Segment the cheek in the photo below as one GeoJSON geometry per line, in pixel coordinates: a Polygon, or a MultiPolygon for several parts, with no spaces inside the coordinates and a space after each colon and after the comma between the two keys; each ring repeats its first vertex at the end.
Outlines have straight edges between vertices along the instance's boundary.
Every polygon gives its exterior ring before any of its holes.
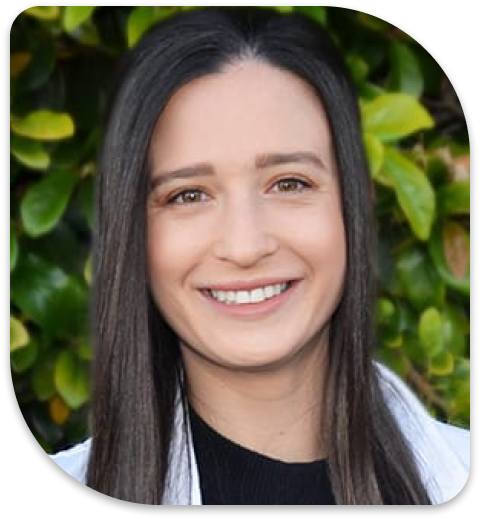
{"type": "Polygon", "coordinates": [[[306,263],[310,277],[312,290],[310,293],[312,306],[316,316],[330,316],[341,300],[345,284],[347,256],[347,249],[344,223],[340,212],[334,211],[324,215],[321,219],[317,219],[316,225],[306,226],[297,230],[298,246],[306,263]]]}
{"type": "Polygon", "coordinates": [[[325,258],[328,258],[334,265],[338,265],[340,270],[344,268],[346,259],[346,242],[345,229],[342,217],[340,214],[335,213],[334,217],[326,221],[322,221],[318,238],[321,245],[320,250],[321,255],[325,258]]]}
{"type": "Polygon", "coordinates": [[[165,289],[172,288],[182,282],[197,263],[201,253],[200,249],[204,246],[203,233],[195,232],[185,223],[166,222],[159,218],[152,218],[148,225],[147,242],[147,252],[150,281],[154,293],[158,294],[165,289]]]}
{"type": "Polygon", "coordinates": [[[340,272],[345,268],[346,256],[346,239],[342,213],[337,200],[325,200],[308,210],[290,214],[288,219],[284,219],[282,227],[284,231],[290,238],[291,242],[309,261],[312,267],[331,265],[334,271],[336,266],[340,272]]]}
{"type": "Polygon", "coordinates": [[[181,252],[181,243],[179,243],[179,237],[174,233],[169,233],[167,227],[160,225],[157,221],[149,222],[147,238],[147,250],[148,266],[151,289],[158,303],[158,298],[163,291],[178,275],[178,270],[182,268],[178,260],[182,258],[181,252]]]}
{"type": "Polygon", "coordinates": [[[169,237],[167,233],[161,232],[155,224],[148,231],[147,247],[149,284],[151,293],[156,306],[160,313],[170,322],[169,316],[175,315],[178,311],[179,303],[177,299],[179,292],[178,288],[181,281],[183,267],[181,249],[176,236],[169,237]]]}
{"type": "Polygon", "coordinates": [[[346,245],[344,236],[343,225],[334,226],[330,225],[322,225],[315,233],[311,233],[303,240],[304,253],[308,260],[309,265],[316,279],[333,288],[337,285],[343,285],[343,281],[346,268],[346,245]]]}

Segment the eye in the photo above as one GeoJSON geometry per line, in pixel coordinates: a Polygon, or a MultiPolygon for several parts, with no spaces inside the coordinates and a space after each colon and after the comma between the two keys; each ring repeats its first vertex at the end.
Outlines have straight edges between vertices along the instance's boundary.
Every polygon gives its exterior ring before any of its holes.
{"type": "Polygon", "coordinates": [[[173,205],[188,205],[197,203],[205,201],[207,195],[203,192],[197,189],[188,189],[176,194],[172,196],[168,199],[167,203],[173,205]]]}
{"type": "Polygon", "coordinates": [[[278,181],[274,184],[274,190],[283,193],[295,193],[311,187],[311,184],[306,181],[294,178],[286,178],[278,181]]]}

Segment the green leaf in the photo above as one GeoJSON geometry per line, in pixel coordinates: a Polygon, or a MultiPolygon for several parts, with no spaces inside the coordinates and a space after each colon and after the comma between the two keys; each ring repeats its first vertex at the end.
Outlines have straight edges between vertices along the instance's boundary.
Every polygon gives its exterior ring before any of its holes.
{"type": "Polygon", "coordinates": [[[442,313],[442,331],[443,339],[447,349],[453,354],[458,357],[465,356],[467,344],[467,337],[469,333],[469,322],[467,316],[462,313],[459,309],[449,304],[442,313]]]}
{"type": "MultiPolygon", "coordinates": [[[[67,273],[70,272],[81,273],[83,269],[87,253],[84,240],[79,239],[78,230],[75,226],[75,222],[63,217],[54,228],[48,233],[38,238],[33,242],[31,240],[28,242],[37,256],[42,258],[48,264],[53,265],[67,273]]],[[[80,214],[72,212],[78,219],[80,214]]]]}
{"type": "Polygon", "coordinates": [[[53,295],[49,302],[47,327],[46,328],[53,336],[62,338],[84,336],[88,327],[88,316],[87,312],[88,298],[88,293],[84,282],[71,275],[64,286],[53,295]]]}
{"type": "MultiPolygon", "coordinates": [[[[296,6],[294,11],[301,12],[307,15],[319,23],[325,25],[327,21],[327,12],[325,6],[296,6]]],[[[278,6],[277,9],[281,9],[278,6]]]]}
{"type": "Polygon", "coordinates": [[[30,340],[26,346],[22,348],[12,352],[10,358],[11,368],[13,372],[18,373],[23,373],[32,367],[37,359],[38,355],[38,343],[34,340],[30,340]]]}
{"type": "Polygon", "coordinates": [[[91,285],[92,279],[92,257],[93,256],[89,255],[85,263],[84,270],[84,278],[87,284],[87,285],[91,285]]]}
{"type": "Polygon", "coordinates": [[[465,428],[469,428],[470,407],[470,363],[469,359],[461,358],[455,358],[455,367],[451,384],[452,391],[451,410],[451,414],[449,418],[449,423],[457,424],[465,428]]]}
{"type": "MultiPolygon", "coordinates": [[[[76,40],[84,46],[97,47],[100,45],[101,38],[97,27],[92,20],[87,20],[79,26],[74,29],[69,35],[76,40]]],[[[91,82],[87,85],[91,87],[91,82]]],[[[95,108],[90,106],[90,109],[95,108]]]]}
{"type": "Polygon", "coordinates": [[[414,52],[404,43],[394,40],[391,44],[390,49],[391,63],[393,68],[388,83],[389,89],[395,91],[400,91],[404,93],[410,94],[417,98],[422,94],[424,84],[422,70],[414,52]]]}
{"type": "Polygon", "coordinates": [[[379,352],[379,360],[385,364],[403,379],[406,379],[410,368],[408,363],[403,355],[398,355],[398,350],[392,349],[381,349],[379,352]]]}
{"type": "Polygon", "coordinates": [[[22,199],[20,209],[25,232],[32,237],[37,237],[48,232],[56,225],[63,214],[68,204],[73,189],[77,180],[77,174],[73,171],[56,171],[48,175],[30,188],[22,199]]]}
{"type": "Polygon", "coordinates": [[[10,352],[13,352],[22,348],[24,348],[29,344],[30,338],[28,331],[24,326],[22,322],[10,315],[10,352]]]}
{"type": "Polygon", "coordinates": [[[441,187],[437,192],[437,196],[439,212],[442,216],[459,215],[470,215],[470,181],[457,181],[441,187]]]}
{"type": "Polygon", "coordinates": [[[378,299],[376,311],[377,318],[378,324],[388,324],[392,319],[395,315],[396,311],[394,303],[390,300],[384,297],[378,299]]]}
{"type": "Polygon", "coordinates": [[[423,310],[431,306],[440,307],[443,305],[445,298],[445,286],[441,281],[437,272],[428,255],[421,249],[417,247],[403,251],[397,258],[396,267],[396,271],[402,290],[403,296],[407,297],[412,305],[418,310],[423,310]]]}
{"type": "Polygon", "coordinates": [[[383,168],[383,173],[390,181],[395,190],[398,202],[404,213],[415,235],[421,240],[427,240],[430,235],[431,229],[435,216],[435,193],[426,175],[415,164],[393,148],[389,147],[385,149],[385,154],[383,168]]]}
{"type": "Polygon", "coordinates": [[[53,40],[49,38],[42,38],[40,46],[37,38],[32,38],[32,43],[29,44],[29,52],[32,57],[27,67],[23,72],[16,84],[22,94],[26,91],[37,90],[42,86],[47,85],[47,81],[51,78],[56,66],[56,48],[53,40]]]}
{"type": "Polygon", "coordinates": [[[80,168],[81,158],[79,148],[79,142],[75,139],[71,139],[67,140],[63,140],[58,143],[51,152],[51,161],[55,168],[62,169],[80,168]]]}
{"type": "Polygon", "coordinates": [[[21,163],[31,169],[40,170],[44,170],[48,168],[50,164],[50,157],[40,142],[24,139],[12,134],[10,142],[10,150],[13,156],[21,163]]]}
{"type": "Polygon", "coordinates": [[[294,7],[292,6],[276,6],[275,9],[280,12],[283,13],[290,13],[293,11],[294,7]]]}
{"type": "Polygon", "coordinates": [[[399,325],[400,323],[399,314],[393,302],[386,298],[380,298],[377,304],[376,313],[376,319],[382,338],[382,344],[389,348],[397,348],[401,346],[403,341],[402,335],[400,334],[399,325]]]}
{"type": "Polygon", "coordinates": [[[89,19],[97,6],[66,6],[64,11],[63,20],[63,27],[65,31],[69,33],[73,32],[76,28],[89,19]]]}
{"type": "Polygon", "coordinates": [[[386,143],[393,142],[419,131],[429,129],[434,126],[434,122],[431,116],[415,97],[407,94],[399,93],[385,93],[370,101],[364,101],[362,104],[362,116],[364,128],[366,132],[374,134],[381,142],[386,143]]]}
{"type": "Polygon", "coordinates": [[[10,222],[10,271],[13,271],[16,265],[18,257],[18,243],[15,231],[13,222],[10,222]]]}
{"type": "Polygon", "coordinates": [[[43,328],[45,332],[54,337],[65,338],[84,333],[87,323],[87,293],[85,285],[75,278],[67,276],[61,269],[30,253],[21,255],[17,266],[11,276],[11,299],[27,317],[43,328]]]}
{"type": "Polygon", "coordinates": [[[384,146],[378,139],[375,135],[366,132],[363,136],[365,149],[366,151],[371,173],[374,179],[383,184],[387,182],[389,186],[391,185],[390,181],[381,175],[381,169],[383,164],[384,156],[384,146]]]}
{"type": "Polygon", "coordinates": [[[366,27],[370,30],[381,32],[384,32],[391,29],[390,25],[385,20],[364,12],[358,11],[356,14],[356,20],[362,25],[366,27]]]}
{"type": "Polygon", "coordinates": [[[416,366],[426,366],[428,363],[428,357],[422,346],[418,337],[411,334],[406,334],[405,338],[402,345],[402,352],[408,359],[409,363],[413,362],[416,366]]]}
{"type": "Polygon", "coordinates": [[[365,103],[368,103],[374,100],[381,95],[384,95],[384,89],[378,85],[368,81],[366,81],[361,83],[361,84],[358,88],[361,99],[362,113],[363,111],[363,107],[365,103]]]}
{"type": "Polygon", "coordinates": [[[23,13],[36,18],[43,20],[54,20],[58,18],[59,14],[59,6],[36,6],[25,10],[23,13]]]}
{"type": "Polygon", "coordinates": [[[47,110],[41,110],[32,112],[23,118],[12,118],[11,123],[12,131],[18,135],[37,140],[48,141],[64,139],[71,137],[74,133],[75,129],[73,121],[69,114],[55,112],[47,110]]]}
{"type": "Polygon", "coordinates": [[[454,368],[454,358],[451,352],[447,351],[443,351],[431,359],[430,360],[428,370],[430,375],[441,376],[448,376],[453,372],[454,368]]]}
{"type": "Polygon", "coordinates": [[[92,345],[88,342],[89,341],[85,339],[80,341],[77,345],[76,353],[79,359],[87,361],[91,361],[93,357],[93,350],[92,345]]]}
{"type": "Polygon", "coordinates": [[[430,307],[421,314],[419,324],[419,335],[422,347],[429,357],[433,357],[442,351],[444,346],[444,339],[442,321],[441,315],[437,308],[430,307]]]}
{"type": "Polygon", "coordinates": [[[43,354],[35,364],[32,370],[31,381],[32,388],[39,401],[46,401],[55,395],[57,391],[54,379],[55,368],[57,361],[57,352],[53,351],[49,351],[47,354],[43,354]]]}
{"type": "Polygon", "coordinates": [[[68,283],[68,277],[63,271],[56,267],[47,263],[42,259],[32,254],[24,254],[19,259],[19,263],[11,278],[11,298],[29,318],[33,320],[42,327],[49,324],[49,309],[52,299],[58,291],[62,290],[68,283]]]}
{"type": "Polygon", "coordinates": [[[147,30],[154,24],[156,20],[154,8],[149,6],[141,6],[135,8],[130,14],[127,24],[127,41],[129,47],[133,47],[140,39],[147,30]]]}
{"type": "Polygon", "coordinates": [[[54,377],[55,385],[60,395],[69,406],[73,409],[77,409],[87,402],[90,396],[89,377],[88,366],[75,357],[74,353],[68,350],[63,350],[59,356],[55,368],[54,377]]]}
{"type": "Polygon", "coordinates": [[[459,223],[452,221],[447,221],[434,227],[431,238],[428,243],[428,249],[437,271],[444,282],[450,287],[466,295],[470,295],[470,239],[468,233],[459,223]]]}
{"type": "Polygon", "coordinates": [[[355,54],[351,54],[347,56],[346,60],[355,84],[359,86],[363,85],[366,80],[368,76],[369,71],[369,67],[366,61],[361,57],[355,54]]]}

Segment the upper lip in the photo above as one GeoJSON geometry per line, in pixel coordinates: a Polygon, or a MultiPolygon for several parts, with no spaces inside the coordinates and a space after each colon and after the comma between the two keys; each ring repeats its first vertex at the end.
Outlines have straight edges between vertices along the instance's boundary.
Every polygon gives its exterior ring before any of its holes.
{"type": "Polygon", "coordinates": [[[283,277],[269,278],[244,281],[240,280],[236,281],[221,283],[215,283],[203,286],[199,289],[203,290],[224,291],[235,291],[246,290],[246,291],[267,286],[296,281],[301,278],[283,277]]]}

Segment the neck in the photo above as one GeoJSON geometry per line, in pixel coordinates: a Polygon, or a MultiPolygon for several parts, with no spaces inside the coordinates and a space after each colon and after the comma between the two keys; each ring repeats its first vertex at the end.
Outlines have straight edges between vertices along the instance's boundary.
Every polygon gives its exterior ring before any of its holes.
{"type": "Polygon", "coordinates": [[[196,354],[190,348],[182,348],[188,384],[189,401],[196,411],[208,424],[230,440],[252,450],[273,458],[288,462],[309,462],[325,457],[321,440],[321,419],[327,351],[327,347],[317,347],[308,359],[303,358],[284,366],[254,370],[234,370],[216,365],[196,354]]]}

